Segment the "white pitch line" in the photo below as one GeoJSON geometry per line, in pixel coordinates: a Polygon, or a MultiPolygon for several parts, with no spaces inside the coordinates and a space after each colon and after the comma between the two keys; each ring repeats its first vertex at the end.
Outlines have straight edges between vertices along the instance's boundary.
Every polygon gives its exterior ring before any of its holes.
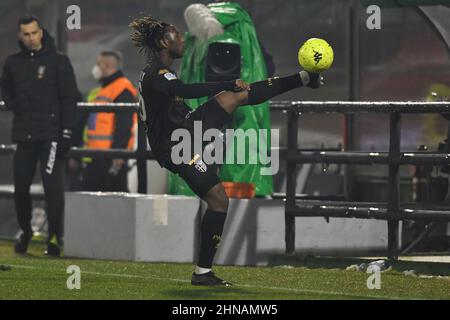
{"type": "Polygon", "coordinates": [[[401,300],[406,298],[391,296],[373,295],[359,294],[355,294],[340,292],[331,291],[327,291],[308,289],[301,289],[281,287],[262,286],[254,285],[250,285],[240,284],[239,287],[244,287],[271,290],[290,291],[298,293],[302,293],[323,294],[341,296],[351,297],[356,298],[373,298],[377,299],[396,300],[401,300]]]}
{"type": "MultiPolygon", "coordinates": [[[[298,293],[309,294],[322,294],[329,295],[350,297],[363,299],[363,298],[395,300],[395,299],[399,300],[406,299],[401,297],[388,296],[376,295],[354,294],[341,292],[329,291],[306,289],[301,289],[281,287],[262,286],[254,285],[238,284],[234,284],[233,287],[238,287],[260,289],[267,290],[286,291],[298,293]]],[[[156,280],[177,282],[190,283],[190,280],[178,279],[161,277],[153,276],[149,276],[126,274],[109,273],[105,273],[86,271],[81,271],[81,273],[93,275],[106,276],[128,278],[135,278],[156,280]]],[[[9,266],[18,268],[38,270],[49,271],[49,269],[23,265],[18,265],[8,264],[9,266]]]]}
{"type": "MultiPolygon", "coordinates": [[[[128,274],[104,273],[87,271],[84,271],[82,269],[81,273],[93,275],[106,276],[118,277],[131,278],[135,278],[148,279],[155,280],[170,281],[183,282],[190,283],[190,280],[177,279],[161,277],[153,276],[134,275],[128,274]]],[[[13,267],[38,270],[48,271],[49,269],[30,266],[21,265],[17,265],[7,264],[12,267],[13,267]]]]}

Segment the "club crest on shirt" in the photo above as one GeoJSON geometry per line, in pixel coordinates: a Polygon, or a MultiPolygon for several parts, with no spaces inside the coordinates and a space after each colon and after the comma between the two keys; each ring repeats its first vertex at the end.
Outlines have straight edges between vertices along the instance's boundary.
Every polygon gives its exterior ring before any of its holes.
{"type": "Polygon", "coordinates": [[[194,159],[190,160],[189,165],[195,165],[194,167],[200,172],[204,173],[207,171],[207,167],[205,163],[200,159],[200,155],[196,154],[193,158],[194,159]]]}
{"type": "Polygon", "coordinates": [[[170,80],[174,80],[178,78],[177,77],[175,74],[171,73],[165,73],[164,76],[166,79],[170,81],[170,80]]]}
{"type": "Polygon", "coordinates": [[[205,173],[207,171],[207,167],[205,163],[201,160],[199,161],[195,164],[195,168],[200,172],[205,173]]]}
{"type": "Polygon", "coordinates": [[[42,65],[41,65],[38,67],[37,78],[40,79],[44,78],[45,70],[46,70],[46,66],[42,65]]]}

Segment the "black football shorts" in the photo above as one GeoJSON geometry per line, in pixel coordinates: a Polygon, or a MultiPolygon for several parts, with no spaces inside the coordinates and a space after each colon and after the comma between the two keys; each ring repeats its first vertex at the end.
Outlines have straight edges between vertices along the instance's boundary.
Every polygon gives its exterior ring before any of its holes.
{"type": "MultiPolygon", "coordinates": [[[[206,164],[202,159],[202,155],[196,154],[192,150],[189,163],[175,164],[170,160],[166,163],[165,167],[171,171],[177,174],[184,179],[191,189],[202,199],[210,189],[221,182],[217,174],[218,164],[206,164]]],[[[193,138],[194,134],[194,121],[201,121],[203,131],[210,129],[216,129],[221,130],[227,123],[231,121],[231,115],[226,112],[219,104],[216,99],[212,98],[187,115],[183,125],[190,133],[193,138]]],[[[204,143],[201,144],[204,148],[204,143]]]]}

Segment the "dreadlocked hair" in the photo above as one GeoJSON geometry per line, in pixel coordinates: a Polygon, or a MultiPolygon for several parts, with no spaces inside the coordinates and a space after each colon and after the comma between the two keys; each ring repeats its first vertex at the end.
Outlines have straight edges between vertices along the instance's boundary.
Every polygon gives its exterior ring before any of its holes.
{"type": "Polygon", "coordinates": [[[131,35],[131,39],[134,45],[139,48],[138,51],[140,53],[147,53],[149,60],[153,60],[157,55],[157,54],[162,48],[160,41],[162,40],[170,24],[163,22],[157,20],[151,16],[143,16],[143,17],[134,19],[129,25],[130,28],[134,29],[134,33],[131,35]]]}

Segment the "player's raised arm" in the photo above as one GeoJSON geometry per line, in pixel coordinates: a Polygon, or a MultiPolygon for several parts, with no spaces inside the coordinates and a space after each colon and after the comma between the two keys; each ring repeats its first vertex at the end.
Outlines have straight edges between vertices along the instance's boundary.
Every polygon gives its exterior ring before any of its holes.
{"type": "Polygon", "coordinates": [[[152,77],[149,84],[155,89],[160,92],[170,96],[176,96],[189,99],[192,98],[196,98],[213,95],[223,91],[232,91],[236,92],[244,90],[248,88],[248,85],[240,79],[227,81],[186,84],[177,78],[176,74],[168,70],[160,70],[157,76],[152,77]]]}

